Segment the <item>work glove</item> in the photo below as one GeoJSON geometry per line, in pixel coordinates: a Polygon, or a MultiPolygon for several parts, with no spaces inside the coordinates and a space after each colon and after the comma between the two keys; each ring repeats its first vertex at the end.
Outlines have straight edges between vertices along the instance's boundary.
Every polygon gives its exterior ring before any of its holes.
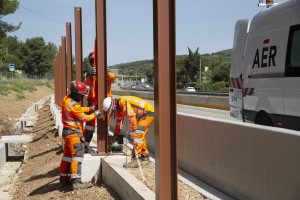
{"type": "Polygon", "coordinates": [[[80,140],[83,144],[85,141],[85,137],[81,136],[80,139],[80,140]]]}
{"type": "Polygon", "coordinates": [[[96,75],[96,67],[92,67],[92,75],[96,75]]]}
{"type": "Polygon", "coordinates": [[[98,106],[98,104],[94,104],[96,105],[91,106],[89,111],[92,112],[96,110],[98,106]]]}
{"type": "Polygon", "coordinates": [[[108,136],[114,136],[114,133],[110,131],[108,131],[108,136]]]}
{"type": "Polygon", "coordinates": [[[95,118],[100,117],[101,113],[100,110],[97,110],[94,112],[95,118]]]}

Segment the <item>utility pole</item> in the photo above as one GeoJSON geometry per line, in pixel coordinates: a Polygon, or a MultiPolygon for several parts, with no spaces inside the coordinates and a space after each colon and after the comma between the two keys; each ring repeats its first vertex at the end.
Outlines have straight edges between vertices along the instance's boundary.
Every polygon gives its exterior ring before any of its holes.
{"type": "Polygon", "coordinates": [[[202,74],[201,67],[201,59],[200,57],[199,64],[199,83],[203,82],[201,80],[202,77],[201,74],[202,74]]]}

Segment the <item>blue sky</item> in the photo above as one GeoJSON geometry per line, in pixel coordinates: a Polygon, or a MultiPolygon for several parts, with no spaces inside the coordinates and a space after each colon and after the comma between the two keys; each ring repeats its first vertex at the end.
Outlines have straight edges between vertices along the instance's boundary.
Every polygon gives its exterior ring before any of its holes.
{"type": "MultiPolygon", "coordinates": [[[[257,6],[259,0],[216,0],[212,1],[196,0],[176,0],[176,49],[177,55],[187,54],[188,46],[194,51],[198,46],[200,54],[207,53],[211,53],[227,49],[232,47],[234,27],[237,20],[247,18],[251,20],[254,15],[264,8],[257,6]]],[[[8,35],[16,35],[18,39],[24,41],[28,38],[39,36],[43,36],[46,42],[54,42],[58,47],[61,43],[61,36],[66,36],[66,22],[71,22],[72,26],[73,56],[75,53],[75,36],[74,7],[82,7],[83,45],[83,56],[86,57],[94,49],[95,27],[95,0],[20,0],[20,7],[16,12],[3,18],[5,20],[14,24],[17,24],[22,21],[21,29],[8,35]]],[[[153,59],[153,5],[152,0],[107,0],[107,37],[108,65],[111,65],[146,59],[153,59]]],[[[275,0],[277,4],[285,0],[275,0]]]]}

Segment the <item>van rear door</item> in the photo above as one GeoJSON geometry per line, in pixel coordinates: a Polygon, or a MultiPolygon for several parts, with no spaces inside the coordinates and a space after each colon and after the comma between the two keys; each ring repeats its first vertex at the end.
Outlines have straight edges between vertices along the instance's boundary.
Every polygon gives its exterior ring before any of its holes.
{"type": "Polygon", "coordinates": [[[244,56],[246,45],[248,33],[249,20],[247,19],[241,19],[236,22],[235,29],[232,55],[230,75],[230,92],[229,96],[230,112],[230,116],[235,118],[238,119],[242,120],[242,108],[243,110],[242,99],[243,77],[242,75],[244,63],[244,56]]]}
{"type": "Polygon", "coordinates": [[[289,41],[287,49],[286,66],[285,76],[284,83],[284,108],[285,112],[284,121],[284,127],[295,130],[300,130],[300,89],[300,6],[299,8],[300,2],[298,2],[298,6],[295,7],[292,21],[292,25],[290,29],[289,36],[289,41]]]}

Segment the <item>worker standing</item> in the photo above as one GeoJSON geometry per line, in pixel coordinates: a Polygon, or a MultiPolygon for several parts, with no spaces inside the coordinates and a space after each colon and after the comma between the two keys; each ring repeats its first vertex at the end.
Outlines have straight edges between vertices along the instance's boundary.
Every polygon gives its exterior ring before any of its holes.
{"type": "MultiPolygon", "coordinates": [[[[148,150],[147,147],[145,137],[149,128],[149,127],[154,119],[154,108],[146,101],[138,97],[130,96],[119,96],[121,97],[114,98],[108,97],[103,100],[103,111],[110,115],[112,112],[116,112],[117,117],[115,130],[114,132],[115,136],[119,135],[121,122],[123,121],[125,116],[127,115],[129,119],[131,128],[131,134],[132,132],[136,151],[138,156],[144,161],[149,160],[148,150]]],[[[137,168],[138,166],[133,148],[132,161],[125,167],[132,168],[137,168]]]]}
{"type": "MultiPolygon", "coordinates": [[[[92,67],[92,71],[88,76],[86,80],[86,83],[90,88],[88,96],[88,106],[93,106],[97,104],[97,99],[98,95],[97,90],[98,86],[98,82],[96,78],[96,66],[95,68],[96,63],[94,57],[94,52],[93,52],[89,54],[89,60],[92,67]]],[[[95,128],[97,124],[97,120],[95,117],[95,119],[91,121],[86,123],[85,129],[83,135],[84,135],[86,140],[85,143],[85,153],[92,152],[92,149],[89,148],[89,145],[92,139],[95,128]]],[[[114,80],[115,79],[115,75],[108,70],[107,75],[107,96],[111,98],[111,84],[114,80]]],[[[109,124],[110,119],[108,115],[107,119],[108,129],[109,135],[113,136],[113,133],[109,131],[110,127],[110,122],[109,124]]]]}
{"type": "Polygon", "coordinates": [[[72,81],[70,88],[71,94],[64,97],[61,107],[62,111],[63,133],[62,133],[65,144],[64,145],[64,151],[60,167],[60,182],[65,185],[72,184],[74,190],[79,189],[83,189],[91,187],[93,185],[89,182],[85,183],[81,182],[81,165],[83,160],[84,152],[84,144],[85,139],[82,134],[83,122],[87,122],[96,118],[101,114],[99,110],[95,110],[95,106],[89,107],[81,107],[79,103],[88,92],[86,87],[83,83],[76,81],[72,81]],[[86,115],[85,112],[89,112],[91,111],[96,111],[90,115],[86,115]],[[68,174],[70,174],[70,178],[69,180],[68,174]]]}

